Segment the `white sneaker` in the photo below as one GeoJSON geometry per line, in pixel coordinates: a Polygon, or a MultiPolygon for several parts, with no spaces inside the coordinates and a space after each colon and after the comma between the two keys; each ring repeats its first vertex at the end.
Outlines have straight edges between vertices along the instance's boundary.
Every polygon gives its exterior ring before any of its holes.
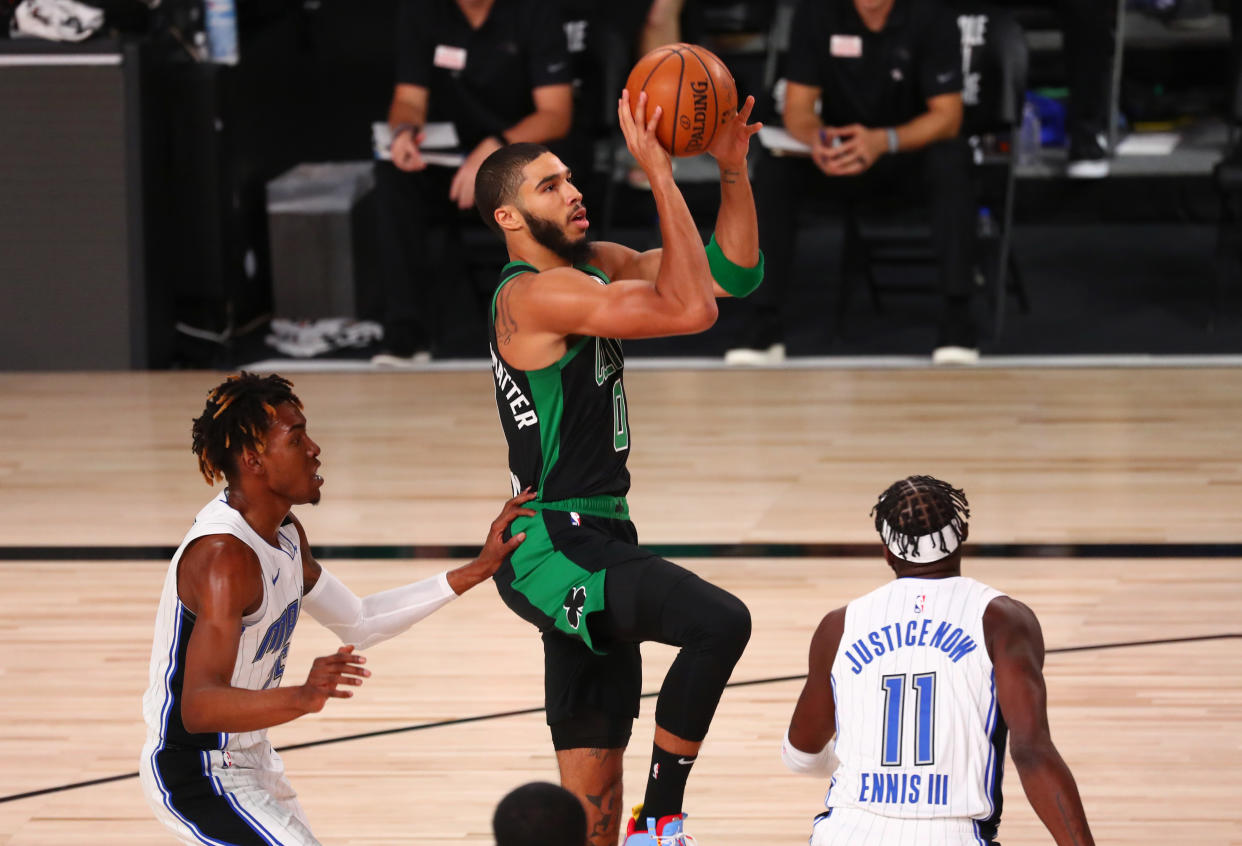
{"type": "Polygon", "coordinates": [[[104,11],[70,0],[24,0],[15,8],[9,31],[13,38],[31,37],[54,41],[80,42],[86,40],[100,28],[104,21],[104,11]]]}
{"type": "Polygon", "coordinates": [[[933,365],[968,366],[978,363],[980,356],[978,348],[947,345],[936,348],[932,354],[932,361],[933,365]]]}
{"type": "Polygon", "coordinates": [[[1067,166],[1067,174],[1070,178],[1081,179],[1101,179],[1107,177],[1110,172],[1110,164],[1108,159],[1084,159],[1070,161],[1067,166]]]}
{"type": "Polygon", "coordinates": [[[781,343],[775,343],[765,349],[737,348],[728,350],[724,357],[724,363],[728,366],[768,366],[783,363],[786,357],[785,345],[781,343]]]}

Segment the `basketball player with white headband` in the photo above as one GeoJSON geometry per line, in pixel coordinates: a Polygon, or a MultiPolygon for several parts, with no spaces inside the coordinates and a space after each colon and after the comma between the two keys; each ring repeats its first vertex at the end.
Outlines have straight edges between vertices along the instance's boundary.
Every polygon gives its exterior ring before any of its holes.
{"type": "Polygon", "coordinates": [[[811,641],[808,674],[782,747],[782,758],[791,771],[830,778],[824,812],[814,819],[811,845],[850,844],[854,846],[988,846],[995,843],[1002,805],[1001,783],[1006,741],[1030,803],[1057,843],[1084,846],[1094,843],[1073,776],[1052,742],[1047,718],[1043,635],[1034,613],[1023,604],[982,583],[961,575],[962,546],[968,535],[969,508],[964,492],[930,476],[911,476],[888,487],[871,511],[896,580],[825,615],[811,641]]]}

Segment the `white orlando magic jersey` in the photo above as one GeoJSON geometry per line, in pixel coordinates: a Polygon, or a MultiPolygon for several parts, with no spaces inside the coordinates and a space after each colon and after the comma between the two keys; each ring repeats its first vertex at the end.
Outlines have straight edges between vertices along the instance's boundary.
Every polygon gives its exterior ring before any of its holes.
{"type": "Polygon", "coordinates": [[[144,717],[148,728],[148,744],[154,748],[175,747],[203,750],[242,750],[266,740],[266,729],[239,734],[186,732],[181,717],[181,695],[187,647],[196,617],[182,604],[178,596],[177,575],[179,561],[189,542],[207,535],[225,534],[237,537],[255,551],[262,571],[263,598],[258,609],[245,617],[238,652],[230,683],[233,687],[257,690],[279,686],[284,672],[289,645],[299,614],[303,589],[303,575],[298,531],[292,523],[279,527],[279,549],[269,546],[227,502],[226,492],[221,492],[198,513],[193,524],[173,558],[167,573],[156,620],[148,687],[143,700],[144,717]]]}
{"type": "Polygon", "coordinates": [[[834,774],[825,803],[831,809],[857,809],[885,817],[913,820],[964,818],[977,821],[976,830],[988,841],[994,836],[1001,809],[1001,784],[1006,728],[997,704],[993,668],[984,640],[982,618],[989,601],[1004,594],[967,577],[936,579],[901,578],[847,605],[843,634],[830,674],[837,715],[835,753],[841,764],[834,774]]]}

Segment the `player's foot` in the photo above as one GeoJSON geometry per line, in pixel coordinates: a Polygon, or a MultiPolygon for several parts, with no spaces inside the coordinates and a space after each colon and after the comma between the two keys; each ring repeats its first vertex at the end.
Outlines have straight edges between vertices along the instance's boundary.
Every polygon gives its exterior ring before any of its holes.
{"type": "Polygon", "coordinates": [[[696,846],[697,841],[691,836],[683,832],[683,826],[686,814],[669,815],[657,820],[653,818],[642,819],[642,804],[634,808],[632,817],[629,821],[623,846],[696,846]],[[647,830],[637,830],[641,819],[647,830]]]}

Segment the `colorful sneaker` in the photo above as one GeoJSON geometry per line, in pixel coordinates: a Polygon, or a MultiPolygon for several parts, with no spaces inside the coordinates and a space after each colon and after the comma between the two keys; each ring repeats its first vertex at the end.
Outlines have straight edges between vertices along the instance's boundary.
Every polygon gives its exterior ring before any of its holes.
{"type": "Polygon", "coordinates": [[[642,804],[634,808],[632,816],[629,821],[623,846],[697,846],[696,839],[682,831],[686,814],[664,816],[658,820],[650,817],[646,818],[647,831],[637,831],[636,827],[642,813],[642,804]]]}

